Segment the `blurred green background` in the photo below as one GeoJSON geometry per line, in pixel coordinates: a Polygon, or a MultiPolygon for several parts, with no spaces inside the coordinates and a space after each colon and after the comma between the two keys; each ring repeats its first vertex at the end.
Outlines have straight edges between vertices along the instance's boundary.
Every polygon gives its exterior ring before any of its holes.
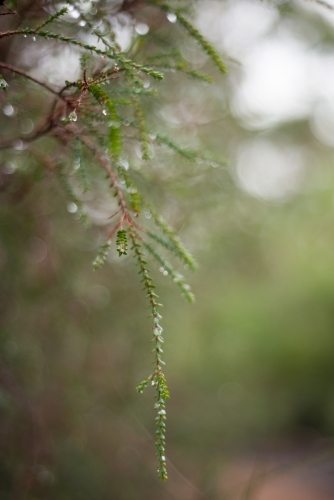
{"type": "MultiPolygon", "coordinates": [[[[1,157],[0,229],[1,315],[0,354],[0,499],[9,500],[211,499],[290,498],[288,493],[268,493],[261,498],[253,487],[258,475],[250,476],[249,467],[258,464],[261,475],[268,465],[279,473],[298,469],[298,481],[305,483],[305,473],[316,490],[314,497],[295,493],[292,498],[334,498],[333,462],[334,408],[334,159],[334,16],[332,10],[312,1],[270,2],[243,0],[198,2],[196,24],[228,61],[229,75],[220,77],[194,43],[178,30],[176,40],[185,58],[199,70],[215,74],[216,83],[211,86],[171,73],[161,86],[161,99],[146,105],[149,124],[180,142],[228,159],[227,167],[198,164],[194,166],[162,149],[148,164],[137,162],[135,174],[167,221],[174,225],[201,265],[194,275],[184,270],[196,296],[196,304],[188,305],[165,276],[151,265],[164,311],[166,373],[172,397],[168,405],[167,450],[170,480],[163,485],[156,476],[153,395],[150,390],[139,396],[134,389],[150,370],[150,322],[147,318],[145,298],[131,257],[119,259],[114,249],[104,270],[94,273],[91,264],[105,236],[109,200],[83,199],[95,225],[87,230],[79,222],[59,184],[30,159],[21,145],[1,157]],[[234,463],[239,471],[230,489],[234,463]]],[[[18,104],[1,94],[0,127],[7,132],[28,125],[43,102],[34,85],[26,85],[24,112],[17,112],[18,104]]],[[[150,51],[150,30],[143,41],[137,33],[130,37],[128,51],[150,51]]],[[[175,29],[172,23],[162,23],[158,31],[163,37],[175,29]]],[[[138,14],[137,23],[153,25],[157,19],[138,14]]]]}

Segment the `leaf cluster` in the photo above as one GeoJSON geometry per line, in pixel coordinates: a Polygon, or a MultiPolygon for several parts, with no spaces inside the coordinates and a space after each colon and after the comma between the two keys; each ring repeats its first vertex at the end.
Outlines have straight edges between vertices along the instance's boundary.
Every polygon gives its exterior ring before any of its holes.
{"type": "MultiPolygon", "coordinates": [[[[81,77],[75,81],[65,81],[63,88],[58,91],[47,83],[47,79],[38,81],[23,70],[14,66],[2,65],[12,72],[31,80],[50,94],[50,104],[38,127],[24,140],[29,143],[49,137],[56,141],[64,157],[72,158],[75,168],[58,159],[56,150],[53,158],[47,158],[45,164],[51,165],[49,169],[57,178],[69,201],[75,206],[81,220],[87,223],[88,219],[85,203],[85,193],[92,189],[97,200],[100,195],[100,183],[95,180],[96,166],[106,178],[104,185],[108,193],[111,212],[109,231],[93,263],[93,269],[98,270],[105,264],[115,239],[115,248],[119,256],[125,256],[129,253],[128,242],[132,242],[130,250],[136,260],[144,290],[148,300],[152,319],[154,370],[136,389],[141,393],[150,383],[155,389],[156,429],[156,446],[158,461],[158,475],[163,481],[167,479],[165,447],[166,403],[170,396],[163,370],[163,339],[158,299],[143,249],[156,261],[164,274],[169,276],[189,302],[194,302],[194,296],[182,275],[160,251],[172,254],[188,269],[195,270],[197,266],[195,259],[181,242],[175,231],[152,206],[148,196],[137,185],[133,159],[136,151],[142,163],[152,161],[153,153],[159,154],[162,145],[191,162],[212,160],[203,153],[183,147],[149,126],[147,115],[147,100],[157,99],[158,91],[150,86],[154,83],[159,83],[169,71],[183,72],[194,78],[212,82],[212,78],[197,71],[186,63],[178,50],[149,54],[143,62],[139,53],[131,56],[120,49],[111,23],[97,10],[96,15],[85,13],[80,2],[74,2],[86,32],[97,41],[87,43],[78,31],[73,34],[73,26],[63,17],[69,15],[66,6],[56,11],[35,27],[26,27],[0,32],[0,38],[11,37],[25,37],[27,45],[38,38],[48,43],[63,44],[80,52],[81,77]],[[157,231],[137,220],[144,213],[151,217],[157,227],[157,231]],[[54,30],[44,29],[51,24],[55,26],[54,30]],[[149,238],[155,242],[155,248],[149,242],[149,238]],[[78,190],[77,179],[81,185],[78,190]]],[[[142,4],[152,6],[168,17],[173,14],[178,25],[185,30],[203,49],[222,73],[226,71],[225,65],[211,45],[190,22],[186,2],[163,2],[159,0],[148,0],[142,4]]],[[[1,149],[13,149],[19,137],[13,137],[0,144],[1,149]]],[[[0,74],[0,90],[7,90],[8,83],[0,74]]],[[[119,12],[126,6],[128,2],[120,3],[119,12]]]]}

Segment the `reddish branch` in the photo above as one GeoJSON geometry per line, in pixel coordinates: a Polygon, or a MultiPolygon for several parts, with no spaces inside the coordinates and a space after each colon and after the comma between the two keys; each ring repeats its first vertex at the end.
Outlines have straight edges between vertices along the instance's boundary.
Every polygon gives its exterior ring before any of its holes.
{"type": "Polygon", "coordinates": [[[121,219],[132,225],[132,220],[122,191],[118,184],[115,172],[111,168],[108,160],[95,145],[91,140],[84,136],[78,136],[78,138],[87,148],[91,150],[99,161],[102,166],[108,174],[111,183],[111,187],[115,188],[117,199],[118,197],[120,207],[122,214],[121,219]]]}

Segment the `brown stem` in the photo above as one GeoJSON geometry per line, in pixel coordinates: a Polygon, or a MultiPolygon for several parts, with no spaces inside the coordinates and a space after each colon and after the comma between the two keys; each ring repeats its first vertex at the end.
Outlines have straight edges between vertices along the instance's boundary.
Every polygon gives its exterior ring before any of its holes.
{"type": "Polygon", "coordinates": [[[61,95],[57,94],[59,93],[46,84],[29,75],[29,74],[22,70],[18,68],[6,63],[0,62],[0,67],[8,70],[14,73],[21,75],[35,83],[41,86],[53,94],[58,96],[59,98],[64,99],[61,95]]]}
{"type": "Polygon", "coordinates": [[[0,33],[0,39],[3,38],[10,36],[16,35],[17,34],[21,34],[21,31],[19,30],[11,30],[9,31],[0,33]]]}

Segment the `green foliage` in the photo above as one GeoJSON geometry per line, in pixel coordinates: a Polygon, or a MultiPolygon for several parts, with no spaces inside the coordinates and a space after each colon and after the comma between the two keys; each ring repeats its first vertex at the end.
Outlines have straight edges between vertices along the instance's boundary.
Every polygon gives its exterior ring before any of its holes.
{"type": "MultiPolygon", "coordinates": [[[[148,50],[142,61],[133,50],[128,53],[122,52],[118,44],[114,24],[102,15],[104,9],[98,5],[96,20],[93,14],[84,12],[79,3],[71,2],[78,10],[84,32],[97,40],[98,44],[86,43],[78,27],[63,19],[71,11],[65,7],[53,13],[35,27],[26,27],[0,32],[0,38],[11,37],[24,37],[24,43],[29,44],[37,38],[75,48],[80,58],[81,77],[75,81],[65,81],[63,88],[57,91],[45,80],[39,81],[22,70],[13,66],[6,68],[32,81],[53,96],[44,108],[40,123],[24,141],[31,143],[36,142],[43,149],[43,140],[57,141],[57,147],[49,146],[51,153],[43,163],[47,164],[51,176],[56,175],[70,204],[69,211],[76,214],[77,218],[88,224],[86,200],[102,198],[108,200],[112,214],[109,218],[115,220],[93,264],[95,270],[100,269],[107,260],[114,236],[116,240],[116,250],[119,256],[127,255],[129,237],[149,303],[153,322],[154,370],[136,389],[141,393],[150,383],[155,389],[156,429],[156,447],[158,459],[158,475],[163,481],[167,479],[165,444],[166,401],[170,396],[162,369],[163,340],[157,296],[142,248],[146,249],[160,267],[163,273],[167,273],[189,302],[194,302],[194,297],[183,277],[163,255],[146,241],[147,236],[156,241],[161,247],[179,258],[185,267],[195,271],[197,263],[179,239],[174,230],[149,203],[149,189],[131,167],[139,160],[145,160],[148,166],[141,178],[150,181],[151,159],[161,153],[161,144],[192,162],[211,160],[199,152],[182,147],[150,127],[150,104],[158,94],[157,88],[150,88],[151,82],[148,78],[160,83],[165,73],[177,71],[206,82],[212,82],[212,78],[196,70],[183,60],[179,50],[171,52],[148,50]],[[153,218],[161,233],[157,233],[137,221],[143,213],[153,218]],[[49,31],[44,28],[53,22],[57,30],[49,31]],[[71,158],[73,165],[68,165],[66,159],[71,158]],[[107,176],[107,182],[102,178],[100,172],[107,176]],[[139,180],[139,188],[135,180],[139,180]]],[[[179,23],[203,48],[222,72],[226,71],[225,66],[213,48],[184,15],[181,5],[176,9],[169,4],[158,1],[148,1],[143,4],[152,4],[168,13],[174,13],[179,23]]],[[[14,150],[20,137],[14,136],[0,146],[14,150]]],[[[7,90],[8,84],[0,74],[0,90],[7,90]]],[[[117,8],[126,10],[126,1],[117,8]]]]}
{"type": "Polygon", "coordinates": [[[7,90],[9,86],[8,84],[1,74],[0,75],[0,90],[5,91],[7,90]]]}
{"type": "Polygon", "coordinates": [[[117,113],[115,104],[99,85],[93,84],[88,86],[88,90],[95,98],[101,105],[105,106],[106,109],[103,110],[103,114],[109,118],[108,128],[109,150],[114,160],[119,160],[122,152],[122,141],[121,124],[117,113]]]}
{"type": "Polygon", "coordinates": [[[204,163],[208,163],[215,167],[222,166],[226,166],[226,161],[225,161],[210,157],[198,151],[183,147],[178,144],[170,138],[162,135],[158,133],[155,137],[156,144],[164,145],[175,152],[176,152],[183,157],[192,162],[204,163]]]}
{"type": "Polygon", "coordinates": [[[64,7],[50,16],[46,21],[39,25],[36,29],[36,31],[39,31],[47,25],[52,23],[57,20],[64,15],[68,13],[68,11],[67,7],[64,7]]]}
{"type": "Polygon", "coordinates": [[[181,242],[179,238],[175,233],[174,229],[167,224],[164,220],[163,217],[149,207],[150,212],[153,217],[155,222],[159,228],[166,237],[164,238],[157,234],[151,231],[146,232],[148,235],[164,247],[172,252],[187,266],[193,271],[197,269],[197,263],[191,254],[187,250],[181,242]]]}
{"type": "Polygon", "coordinates": [[[97,256],[93,262],[92,265],[95,271],[101,268],[106,261],[110,250],[111,244],[109,240],[108,242],[107,242],[101,246],[100,250],[97,256]]]}
{"type": "Polygon", "coordinates": [[[213,47],[191,23],[183,14],[182,10],[179,8],[173,8],[173,6],[167,3],[163,2],[159,0],[150,0],[157,5],[163,10],[169,14],[174,14],[178,23],[183,26],[192,38],[196,40],[222,73],[226,73],[227,71],[226,65],[224,63],[221,59],[216,51],[213,47]]]}
{"type": "Polygon", "coordinates": [[[127,255],[127,235],[125,230],[120,230],[117,232],[116,245],[116,249],[119,255],[119,256],[126,255],[127,255]]]}
{"type": "Polygon", "coordinates": [[[164,365],[162,358],[163,350],[162,345],[164,341],[162,333],[163,329],[160,324],[161,316],[158,308],[162,305],[157,302],[158,295],[154,292],[155,287],[152,283],[152,279],[149,274],[147,263],[144,259],[144,255],[141,249],[138,236],[134,230],[130,228],[130,235],[133,245],[133,249],[137,260],[144,287],[150,305],[151,313],[153,320],[153,336],[152,341],[154,345],[152,352],[154,353],[154,371],[149,377],[141,382],[136,390],[141,393],[150,381],[155,390],[155,396],[156,400],[155,407],[157,411],[156,424],[156,451],[158,459],[158,475],[164,481],[168,479],[166,466],[165,445],[165,428],[166,414],[165,403],[170,397],[165,377],[162,371],[162,365],[164,365]]]}
{"type": "Polygon", "coordinates": [[[184,278],[181,274],[177,272],[169,262],[165,260],[163,256],[156,252],[156,251],[152,246],[147,243],[143,243],[145,247],[148,251],[162,266],[161,271],[165,274],[169,274],[174,282],[181,290],[186,299],[191,303],[194,302],[195,298],[194,294],[190,290],[190,286],[184,282],[184,278]]]}
{"type": "Polygon", "coordinates": [[[149,136],[143,111],[141,106],[139,102],[136,102],[135,107],[135,116],[139,130],[141,146],[142,148],[142,160],[149,160],[151,157],[149,142],[149,136]]]}

